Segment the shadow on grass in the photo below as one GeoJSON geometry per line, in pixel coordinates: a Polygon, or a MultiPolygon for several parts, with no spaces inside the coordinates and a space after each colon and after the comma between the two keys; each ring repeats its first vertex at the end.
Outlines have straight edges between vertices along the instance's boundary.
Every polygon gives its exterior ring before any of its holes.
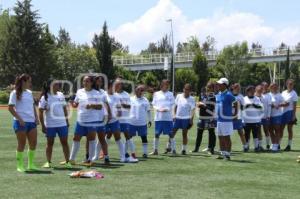
{"type": "Polygon", "coordinates": [[[215,156],[213,155],[206,154],[200,153],[192,153],[194,154],[190,154],[187,156],[194,157],[206,157],[207,158],[215,156]]]}
{"type": "Polygon", "coordinates": [[[46,175],[53,174],[53,172],[52,171],[42,170],[37,170],[33,171],[34,170],[30,171],[27,171],[24,173],[29,174],[42,174],[46,175]]]}
{"type": "Polygon", "coordinates": [[[256,163],[256,162],[248,160],[232,160],[229,162],[242,163],[256,163]]]}
{"type": "Polygon", "coordinates": [[[71,168],[61,167],[53,167],[53,170],[62,171],[79,171],[83,169],[76,167],[71,168]]]}
{"type": "Polygon", "coordinates": [[[92,167],[96,168],[109,169],[117,169],[125,165],[123,164],[117,164],[110,162],[112,163],[107,164],[103,163],[94,163],[92,167]]]}

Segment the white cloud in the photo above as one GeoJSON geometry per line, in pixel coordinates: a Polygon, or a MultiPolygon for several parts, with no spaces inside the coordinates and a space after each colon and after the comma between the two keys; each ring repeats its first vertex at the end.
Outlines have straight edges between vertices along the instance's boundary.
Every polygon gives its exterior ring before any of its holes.
{"type": "Polygon", "coordinates": [[[202,42],[208,35],[215,37],[217,44],[217,48],[221,48],[226,45],[234,43],[239,41],[258,42],[262,43],[266,47],[278,46],[281,41],[291,45],[292,45],[300,41],[300,27],[285,27],[277,28],[266,25],[262,17],[252,13],[234,12],[230,14],[226,14],[221,10],[216,11],[212,16],[205,18],[201,18],[193,20],[189,20],[182,12],[180,8],[175,5],[171,0],[160,0],[157,5],[151,8],[135,21],[126,23],[111,31],[111,34],[124,44],[129,45],[131,53],[137,53],[142,49],[146,48],[149,42],[156,42],[165,34],[170,32],[170,25],[165,21],[170,18],[173,18],[175,43],[179,41],[185,41],[190,36],[198,36],[202,42]]]}

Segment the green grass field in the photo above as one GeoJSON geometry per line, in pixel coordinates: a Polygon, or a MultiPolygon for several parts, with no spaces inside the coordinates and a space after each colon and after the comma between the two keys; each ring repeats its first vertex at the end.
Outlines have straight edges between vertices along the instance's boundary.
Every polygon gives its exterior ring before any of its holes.
{"type": "MultiPolygon", "coordinates": [[[[0,110],[0,170],[1,198],[72,198],[123,198],[155,199],[164,198],[168,199],[179,198],[205,199],[210,198],[214,199],[218,198],[227,199],[238,198],[249,199],[256,198],[297,199],[300,188],[300,165],[295,161],[298,154],[300,155],[299,127],[296,125],[294,148],[293,152],[275,154],[267,153],[256,154],[252,152],[245,154],[240,152],[241,146],[237,133],[233,137],[233,156],[231,162],[216,160],[214,156],[210,156],[205,153],[191,154],[174,157],[167,155],[161,155],[157,157],[151,157],[146,160],[140,158],[139,164],[122,164],[117,162],[118,154],[116,145],[112,143],[109,149],[113,162],[112,166],[106,167],[102,165],[93,168],[103,173],[106,177],[102,180],[90,179],[72,179],[67,175],[71,172],[62,168],[57,164],[63,159],[61,148],[57,140],[54,151],[53,162],[58,166],[54,169],[48,170],[34,174],[21,174],[16,171],[15,151],[16,145],[16,139],[11,127],[12,119],[6,110],[0,110]]],[[[46,140],[39,130],[37,156],[37,165],[41,166],[45,161],[44,149],[46,140]]],[[[196,131],[195,126],[190,132],[190,139],[189,150],[193,148],[196,131]]],[[[84,140],[82,140],[80,153],[77,158],[79,162],[84,156],[84,140]]],[[[138,155],[141,155],[141,142],[139,138],[135,138],[138,155]]],[[[167,138],[163,137],[160,144],[160,152],[163,152],[167,138]]],[[[181,137],[177,134],[177,151],[180,151],[181,137]]],[[[72,137],[74,120],[73,116],[72,127],[70,131],[70,145],[72,137]]],[[[151,128],[149,135],[152,147],[153,128],[151,128]]],[[[206,147],[207,139],[206,134],[202,148],[206,147]]],[[[286,138],[282,142],[285,147],[286,138]]],[[[85,167],[76,167],[81,170],[85,167]]]]}

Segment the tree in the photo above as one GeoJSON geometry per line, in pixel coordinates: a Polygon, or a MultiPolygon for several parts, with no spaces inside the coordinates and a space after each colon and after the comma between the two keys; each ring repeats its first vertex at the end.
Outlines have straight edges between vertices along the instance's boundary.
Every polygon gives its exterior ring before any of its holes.
{"type": "Polygon", "coordinates": [[[95,34],[93,39],[92,44],[96,51],[96,55],[99,65],[99,72],[106,74],[109,79],[113,79],[114,77],[114,71],[112,57],[112,41],[108,33],[107,23],[105,21],[104,23],[101,34],[99,35],[95,34]]]}
{"type": "Polygon", "coordinates": [[[60,27],[58,34],[58,37],[56,39],[58,48],[59,47],[66,46],[66,45],[70,45],[71,43],[71,39],[69,33],[70,32],[67,32],[64,28],[60,27]]]}
{"type": "Polygon", "coordinates": [[[8,24],[7,30],[9,34],[7,36],[7,40],[4,47],[4,51],[1,53],[2,61],[2,68],[3,72],[0,77],[4,82],[6,84],[13,82],[16,74],[27,73],[31,75],[34,82],[34,88],[39,87],[45,79],[47,79],[51,74],[51,69],[47,63],[48,59],[52,60],[51,53],[46,45],[46,41],[44,35],[45,27],[38,22],[39,16],[37,11],[32,11],[31,0],[25,0],[22,2],[18,1],[14,9],[15,15],[13,18],[12,22],[8,24]]]}
{"type": "Polygon", "coordinates": [[[285,65],[284,73],[284,77],[285,83],[290,77],[290,50],[288,47],[287,54],[287,59],[285,65]]]}
{"type": "Polygon", "coordinates": [[[149,72],[144,73],[141,78],[141,82],[146,85],[152,87],[159,87],[159,81],[157,77],[157,75],[156,77],[152,71],[147,71],[149,72]]]}
{"type": "Polygon", "coordinates": [[[198,50],[193,60],[192,66],[195,74],[197,75],[198,79],[197,88],[197,92],[200,92],[201,90],[206,84],[209,79],[208,73],[209,74],[208,70],[208,66],[206,58],[201,51],[202,50],[198,50]]]}
{"type": "Polygon", "coordinates": [[[248,46],[246,42],[240,43],[242,44],[236,43],[235,45],[231,45],[226,47],[222,50],[220,54],[217,58],[217,64],[216,69],[219,73],[221,76],[226,77],[231,81],[229,82],[241,82],[242,80],[242,75],[244,70],[248,63],[248,46]]]}
{"type": "MultiPolygon", "coordinates": [[[[178,92],[182,92],[183,89],[185,84],[188,83],[194,86],[199,84],[197,83],[199,80],[197,76],[193,70],[191,69],[178,69],[177,68],[176,73],[175,90],[178,92]]],[[[197,88],[192,88],[195,89],[197,88]]]]}

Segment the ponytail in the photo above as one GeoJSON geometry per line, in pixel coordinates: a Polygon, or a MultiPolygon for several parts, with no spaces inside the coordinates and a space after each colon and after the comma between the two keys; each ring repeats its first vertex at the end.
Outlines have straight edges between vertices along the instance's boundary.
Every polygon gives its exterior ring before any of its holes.
{"type": "Polygon", "coordinates": [[[42,92],[41,90],[40,100],[44,95],[44,97],[47,102],[48,96],[49,91],[50,93],[50,87],[53,81],[53,79],[49,79],[49,80],[44,82],[43,85],[42,92]]]}
{"type": "Polygon", "coordinates": [[[17,100],[21,100],[21,98],[23,90],[23,83],[27,81],[31,78],[28,74],[23,74],[21,75],[16,77],[15,83],[15,87],[17,100]]]}

